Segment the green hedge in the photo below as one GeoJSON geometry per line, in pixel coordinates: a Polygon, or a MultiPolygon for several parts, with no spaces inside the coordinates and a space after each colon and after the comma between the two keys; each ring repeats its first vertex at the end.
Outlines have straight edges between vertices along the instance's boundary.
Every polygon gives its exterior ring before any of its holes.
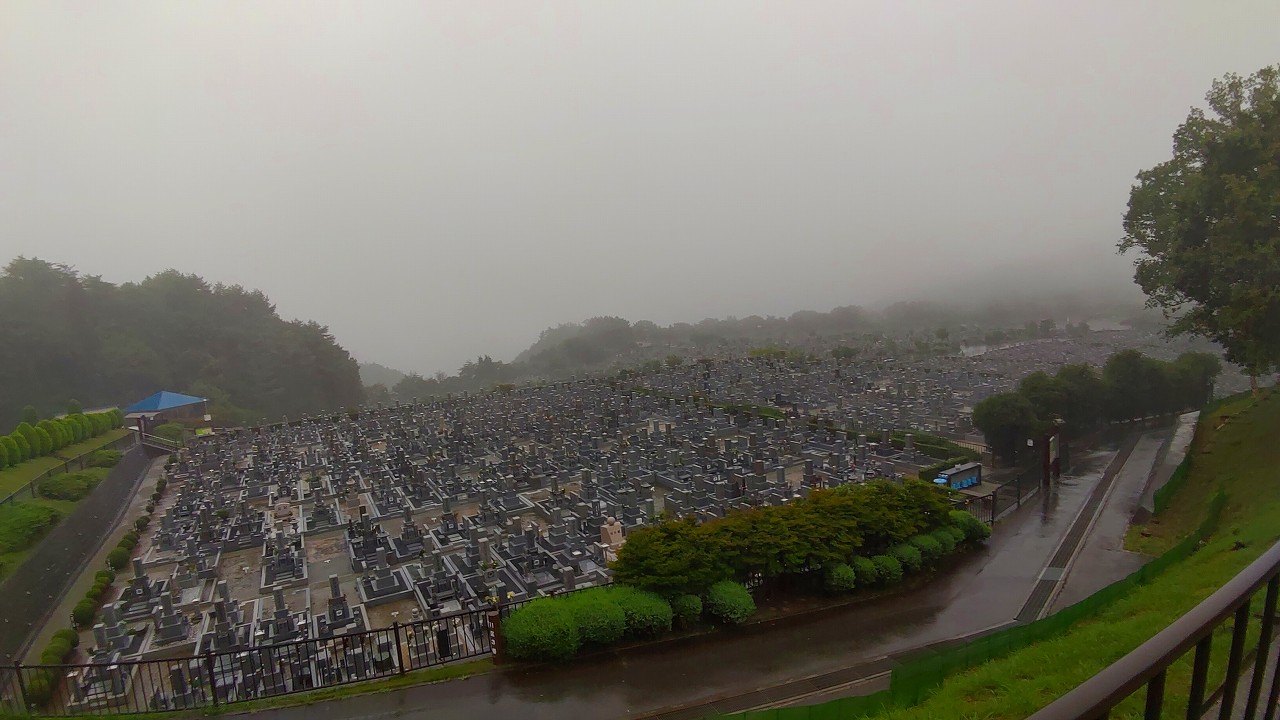
{"type": "Polygon", "coordinates": [[[582,643],[581,636],[569,606],[558,598],[543,598],[532,601],[514,612],[502,622],[502,631],[506,644],[506,651],[515,659],[539,661],[566,661],[575,656],[582,643]]]}
{"type": "Polygon", "coordinates": [[[0,506],[0,553],[7,553],[22,550],[34,544],[59,522],[61,515],[59,511],[41,504],[21,502],[11,502],[0,506]]]}
{"type": "Polygon", "coordinates": [[[989,538],[991,534],[991,528],[971,513],[960,510],[950,512],[949,516],[952,526],[957,528],[962,532],[965,542],[974,543],[979,543],[989,538]]]}
{"type": "Polygon", "coordinates": [[[916,572],[920,570],[924,567],[924,559],[919,549],[912,545],[908,544],[900,544],[890,549],[889,555],[897,559],[902,566],[905,572],[916,572]]]}
{"type": "MultiPolygon", "coordinates": [[[[940,544],[942,551],[942,556],[948,555],[955,551],[958,545],[958,541],[955,534],[948,528],[939,528],[928,535],[940,544]]],[[[959,533],[962,538],[964,533],[959,533]]]]}
{"type": "Polygon", "coordinates": [[[679,621],[682,625],[687,626],[692,624],[699,620],[703,611],[703,604],[701,598],[696,595],[687,594],[678,596],[672,599],[671,604],[674,618],[679,621]]]}
{"type": "Polygon", "coordinates": [[[941,472],[957,465],[968,461],[964,456],[955,456],[932,464],[921,469],[917,475],[921,481],[932,482],[937,476],[941,472]]]}
{"type": "Polygon", "coordinates": [[[883,481],[816,491],[809,496],[783,505],[748,509],[699,524],[687,518],[631,531],[612,568],[616,582],[648,590],[667,597],[683,594],[703,594],[718,581],[733,580],[741,583],[753,577],[771,578],[849,561],[853,556],[878,554],[917,535],[949,524],[951,507],[946,492],[924,482],[910,480],[901,484],[883,481]]]}
{"type": "Polygon", "coordinates": [[[910,543],[920,551],[926,563],[931,564],[938,562],[944,556],[943,546],[939,543],[937,539],[927,535],[920,535],[910,539],[910,543]]]}
{"type": "Polygon", "coordinates": [[[859,556],[852,559],[851,566],[855,572],[856,582],[859,587],[871,587],[878,583],[880,577],[878,567],[868,558],[859,556]]]}
{"type": "Polygon", "coordinates": [[[72,501],[77,501],[87,497],[102,480],[101,472],[79,472],[75,473],[66,473],[42,479],[37,484],[37,488],[41,496],[52,499],[72,501]]]}
{"type": "Polygon", "coordinates": [[[705,605],[707,613],[718,620],[727,624],[742,624],[756,609],[754,599],[744,586],[732,581],[726,580],[717,583],[709,589],[705,605]]]}
{"type": "Polygon", "coordinates": [[[622,585],[611,585],[608,589],[608,596],[623,609],[626,619],[627,636],[639,638],[655,637],[669,631],[672,625],[673,612],[670,604],[657,594],[622,585]]]}
{"type": "Polygon", "coordinates": [[[563,604],[568,608],[579,633],[582,643],[592,643],[600,645],[607,645],[621,640],[627,630],[627,617],[621,606],[616,603],[601,587],[566,596],[563,604]]]}
{"type": "Polygon", "coordinates": [[[899,561],[893,557],[888,555],[876,555],[871,557],[871,561],[875,564],[881,585],[890,585],[898,583],[903,579],[904,575],[903,567],[899,561]]]}
{"type": "Polygon", "coordinates": [[[94,452],[88,462],[89,467],[105,468],[109,468],[118,464],[122,457],[122,453],[116,450],[106,449],[94,452]]]}
{"type": "Polygon", "coordinates": [[[841,563],[828,567],[824,575],[824,587],[828,592],[837,594],[853,591],[858,585],[854,569],[848,564],[841,563]]]}

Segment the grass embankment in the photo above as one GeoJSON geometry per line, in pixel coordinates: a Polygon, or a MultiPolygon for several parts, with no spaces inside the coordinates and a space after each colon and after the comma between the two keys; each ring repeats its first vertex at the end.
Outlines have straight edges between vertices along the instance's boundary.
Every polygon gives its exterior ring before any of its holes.
{"type": "MultiPolygon", "coordinates": [[[[1229,496],[1216,533],[1199,551],[1146,586],[1142,586],[1062,636],[1026,648],[948,679],[930,698],[912,708],[893,710],[880,716],[893,720],[922,720],[938,718],[1024,718],[1069,691],[1159,632],[1222,586],[1280,538],[1280,481],[1273,469],[1280,465],[1280,444],[1273,439],[1280,433],[1280,393],[1268,389],[1262,396],[1240,398],[1205,415],[1192,447],[1188,482],[1158,519],[1133,535],[1135,546],[1148,553],[1161,553],[1194,531],[1205,517],[1210,498],[1222,487],[1229,496]]],[[[1182,716],[1190,684],[1191,654],[1171,667],[1167,681],[1165,716],[1182,716]]],[[[1209,687],[1216,687],[1224,675],[1231,623],[1216,632],[1209,687]]],[[[1112,713],[1113,718],[1142,717],[1143,692],[1136,693],[1112,713]]],[[[1261,597],[1255,599],[1251,636],[1256,640],[1261,597]]]]}
{"type": "Polygon", "coordinates": [[[0,470],[0,498],[7,496],[27,484],[48,470],[61,467],[66,461],[99,449],[125,436],[130,430],[123,428],[118,428],[81,442],[64,447],[52,455],[32,459],[13,467],[0,470]]]}

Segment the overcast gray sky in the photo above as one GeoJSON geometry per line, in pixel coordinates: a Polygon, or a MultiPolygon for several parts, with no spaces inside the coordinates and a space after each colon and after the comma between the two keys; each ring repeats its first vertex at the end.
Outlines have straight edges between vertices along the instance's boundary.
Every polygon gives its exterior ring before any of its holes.
{"type": "Polygon", "coordinates": [[[1118,278],[1129,273],[1113,250],[1132,177],[1169,154],[1171,132],[1219,75],[1280,62],[1280,2],[1075,0],[815,2],[474,2],[4,2],[0,6],[0,256],[36,255],[119,283],[171,268],[266,291],[284,316],[321,321],[357,358],[417,371],[450,370],[481,351],[507,360],[550,325],[607,313],[664,323],[910,298],[930,276],[1002,267],[1042,267],[1053,277],[1084,267],[1118,278]]]}

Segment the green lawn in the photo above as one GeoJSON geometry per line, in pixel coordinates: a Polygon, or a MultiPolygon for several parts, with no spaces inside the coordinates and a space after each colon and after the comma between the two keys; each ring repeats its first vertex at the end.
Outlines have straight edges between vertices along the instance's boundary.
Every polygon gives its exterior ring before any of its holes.
{"type": "Polygon", "coordinates": [[[0,498],[4,497],[27,484],[43,473],[53,468],[60,467],[65,461],[98,449],[124,436],[131,431],[118,427],[99,436],[62,448],[53,455],[30,460],[17,466],[0,470],[0,498]]]}
{"type": "MultiPolygon", "coordinates": [[[[1280,463],[1280,445],[1273,441],[1280,429],[1280,393],[1268,391],[1258,398],[1243,398],[1216,410],[1205,419],[1192,450],[1192,463],[1188,482],[1163,515],[1142,532],[1132,533],[1133,541],[1145,551],[1162,552],[1195,529],[1204,517],[1209,497],[1223,486],[1229,497],[1217,532],[1196,554],[1058,638],[1039,643],[950,678],[932,696],[913,708],[890,710],[880,717],[896,720],[921,720],[937,718],[1025,718],[1141,644],[1214,592],[1280,538],[1280,480],[1273,471],[1280,463]]],[[[1184,715],[1192,661],[1189,655],[1170,669],[1164,715],[1171,717],[1184,715]]],[[[1215,635],[1210,688],[1224,676],[1230,624],[1215,635]]],[[[1137,693],[1111,714],[1113,718],[1142,717],[1143,693],[1137,693]]],[[[1258,598],[1251,633],[1256,637],[1258,598]]]]}

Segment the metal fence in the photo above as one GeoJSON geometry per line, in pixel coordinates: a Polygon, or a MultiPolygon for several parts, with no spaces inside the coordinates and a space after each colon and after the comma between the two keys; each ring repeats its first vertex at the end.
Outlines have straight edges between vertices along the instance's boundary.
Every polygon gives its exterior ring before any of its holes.
{"type": "Polygon", "coordinates": [[[356,633],[176,658],[46,666],[0,665],[0,710],[49,716],[108,715],[205,708],[390,677],[458,660],[489,656],[493,651],[493,610],[474,610],[356,633]]]}
{"type": "Polygon", "coordinates": [[[121,437],[102,446],[81,454],[73,458],[65,460],[62,464],[49,469],[37,476],[32,480],[0,500],[0,505],[25,498],[38,498],[38,484],[49,477],[85,469],[92,456],[99,451],[111,449],[125,451],[137,444],[138,440],[135,433],[130,432],[121,437]]]}
{"type": "Polygon", "coordinates": [[[1142,691],[1142,716],[1150,720],[1168,715],[1172,709],[1192,720],[1214,713],[1218,718],[1275,719],[1280,695],[1280,668],[1274,649],[1277,607],[1280,596],[1280,542],[1223,587],[1151,639],[1036,714],[1030,720],[1089,720],[1109,717],[1113,710],[1133,702],[1129,699],[1142,691]],[[1168,696],[1165,680],[1192,654],[1190,682],[1185,686],[1187,696],[1168,696]],[[1211,660],[1217,635],[1225,636],[1230,630],[1225,665],[1211,673],[1211,660]],[[1250,626],[1255,614],[1258,618],[1255,641],[1250,626]]]}
{"type": "Polygon", "coordinates": [[[1008,512],[1021,506],[1023,502],[1039,491],[1043,482],[1043,470],[1039,467],[1030,467],[1022,470],[1012,479],[998,486],[989,493],[981,496],[963,495],[955,500],[956,507],[969,512],[988,524],[993,525],[1008,512]]]}

